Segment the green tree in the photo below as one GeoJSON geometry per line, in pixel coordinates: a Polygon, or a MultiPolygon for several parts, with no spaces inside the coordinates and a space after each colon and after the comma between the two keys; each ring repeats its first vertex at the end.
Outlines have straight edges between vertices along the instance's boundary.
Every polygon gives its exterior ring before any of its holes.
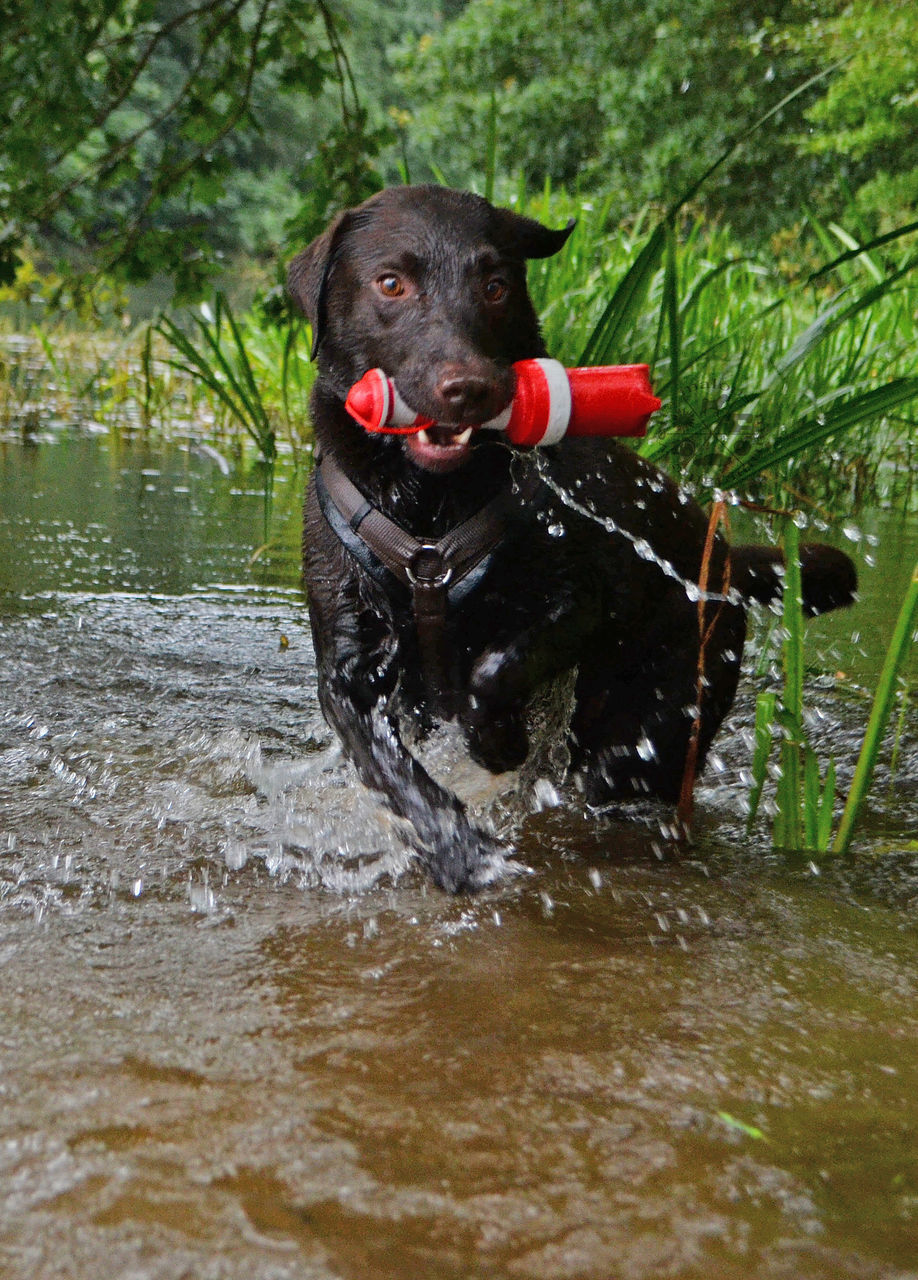
{"type": "MultiPolygon", "coordinates": [[[[813,53],[778,37],[790,13],[796,23],[809,16],[809,10],[790,10],[785,0],[761,0],[742,6],[723,0],[476,0],[440,31],[403,44],[396,57],[399,85],[414,119],[409,129],[412,171],[442,171],[448,180],[464,184],[481,180],[489,111],[496,109],[500,166],[522,172],[531,186],[550,180],[614,195],[622,212],[654,199],[669,199],[689,185],[737,136],[814,74],[813,53]]],[[[760,232],[780,226],[830,167],[821,155],[799,156],[792,144],[793,135],[804,128],[803,111],[816,93],[791,103],[766,129],[745,143],[702,194],[712,208],[724,212],[739,229],[760,232]]]]}
{"type": "MultiPolygon", "coordinates": [[[[330,83],[339,89],[338,141],[350,143],[350,194],[360,193],[365,176],[365,118],[355,96],[336,27],[323,0],[13,0],[0,0],[0,278],[10,279],[23,239],[36,236],[69,255],[138,282],[164,272],[174,277],[179,293],[194,292],[212,268],[214,255],[238,238],[238,229],[227,225],[245,202],[228,198],[228,187],[240,172],[265,180],[269,194],[287,170],[295,170],[291,125],[302,119],[304,100],[316,99],[330,83]]],[[[254,180],[247,194],[257,199],[254,180]]]]}
{"type": "Polygon", "coordinates": [[[809,128],[800,140],[800,148],[808,154],[831,157],[847,182],[856,188],[857,205],[874,230],[884,231],[915,219],[918,208],[918,4],[913,0],[855,0],[837,12],[815,17],[799,32],[798,48],[845,64],[807,114],[809,128]]]}

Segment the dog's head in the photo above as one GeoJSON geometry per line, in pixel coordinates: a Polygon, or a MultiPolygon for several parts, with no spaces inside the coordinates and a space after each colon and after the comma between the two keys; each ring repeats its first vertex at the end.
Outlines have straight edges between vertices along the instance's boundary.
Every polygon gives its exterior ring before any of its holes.
{"type": "Polygon", "coordinates": [[[546,354],[526,285],[525,260],[550,256],[560,250],[573,227],[552,231],[536,221],[493,206],[479,196],[435,186],[404,187],[385,190],[356,209],[345,211],[289,266],[289,292],[311,322],[322,383],[343,400],[352,384],[371,368],[380,367],[393,378],[404,401],[438,424],[422,435],[403,436],[401,446],[415,464],[429,471],[447,472],[463,464],[476,434],[466,431],[499,414],[513,396],[512,362],[546,354]]]}

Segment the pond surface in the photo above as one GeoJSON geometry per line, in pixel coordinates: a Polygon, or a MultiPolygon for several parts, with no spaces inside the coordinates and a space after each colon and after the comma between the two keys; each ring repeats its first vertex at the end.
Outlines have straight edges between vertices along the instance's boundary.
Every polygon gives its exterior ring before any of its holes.
{"type": "MultiPolygon", "coordinates": [[[[0,1276],[11,1277],[290,1280],[732,1277],[918,1277],[918,753],[913,720],[891,783],[886,755],[856,856],[842,867],[773,855],[764,832],[743,836],[752,680],[721,737],[715,769],[699,789],[696,844],[682,849],[664,839],[665,812],[588,821],[569,805],[529,816],[515,838],[526,873],[472,899],[450,900],[426,886],[392,823],[337,756],[317,709],[309,632],[291,555],[248,561],[263,539],[258,487],[191,451],[67,435],[53,443],[0,445],[0,1276]]],[[[868,707],[849,687],[872,679],[918,549],[918,526],[877,516],[862,525],[879,538],[856,611],[815,624],[812,654],[849,681],[810,677],[814,737],[844,760],[843,787],[868,707]]]]}

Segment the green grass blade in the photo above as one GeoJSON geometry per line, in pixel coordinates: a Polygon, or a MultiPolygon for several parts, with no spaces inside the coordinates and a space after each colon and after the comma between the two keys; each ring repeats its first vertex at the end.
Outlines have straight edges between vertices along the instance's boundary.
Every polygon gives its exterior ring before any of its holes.
{"type": "Polygon", "coordinates": [[[835,270],[840,266],[862,255],[870,253],[908,235],[918,231],[918,221],[906,224],[847,251],[821,266],[807,278],[804,284],[808,285],[835,270]]]}
{"type": "Polygon", "coordinates": [[[851,262],[857,257],[861,257],[867,270],[878,284],[883,280],[883,273],[871,256],[868,251],[862,249],[854,239],[841,227],[836,222],[830,222],[827,230],[840,241],[853,256],[851,262]]]}
{"type": "Polygon", "coordinates": [[[858,425],[883,415],[918,396],[918,377],[899,377],[881,386],[851,397],[829,412],[806,420],[780,435],[773,441],[753,450],[743,461],[727,467],[726,478],[731,486],[740,487],[761,473],[811,448],[832,436],[843,434],[858,425]]]}
{"type": "MultiPolygon", "coordinates": [[[[199,377],[213,392],[217,397],[226,402],[226,388],[214,374],[210,363],[194,345],[181,328],[168,317],[162,317],[155,326],[157,330],[184,358],[184,363],[179,361],[168,361],[172,366],[181,370],[193,377],[199,377]]],[[[236,405],[232,404],[233,413],[237,412],[236,405]]]]}
{"type": "Polygon", "coordinates": [[[836,770],[834,758],[830,758],[818,813],[816,849],[821,852],[825,852],[828,848],[831,837],[836,787],[836,770]]]}
{"type": "Polygon", "coordinates": [[[814,349],[839,328],[863,310],[871,308],[891,292],[893,285],[918,265],[918,255],[914,255],[899,268],[880,282],[869,287],[852,302],[844,294],[824,310],[796,340],[775,367],[774,379],[780,379],[795,365],[808,358],[814,349]]]}
{"type": "Polygon", "coordinates": [[[783,848],[801,848],[800,813],[801,809],[803,733],[802,728],[803,702],[803,621],[801,579],[799,556],[799,532],[792,518],[784,521],[785,573],[783,599],[783,623],[785,635],[782,647],[782,662],[784,673],[784,686],[782,696],[785,730],[781,754],[782,775],[778,790],[778,807],[783,816],[783,848]]]}
{"type": "Polygon", "coordinates": [[[916,564],[897,619],[876,691],[869,721],[838,831],[832,846],[833,853],[847,853],[860,808],[869,786],[894,698],[898,673],[912,643],[915,620],[918,615],[918,564],[916,564]]]}
{"type": "Polygon", "coordinates": [[[681,358],[678,267],[678,247],[676,230],[673,223],[668,223],[667,227],[666,246],[666,262],[663,289],[663,313],[665,313],[668,333],[669,359],[669,376],[668,391],[670,403],[670,421],[676,423],[678,419],[680,368],[681,358]]]}
{"type": "Polygon", "coordinates": [[[818,756],[809,744],[804,744],[803,749],[803,799],[802,806],[803,828],[803,847],[809,850],[818,849],[818,827],[820,807],[820,780],[818,756]]]}
{"type": "Polygon", "coordinates": [[[903,680],[900,692],[900,710],[897,720],[890,763],[891,782],[895,776],[898,766],[898,761],[905,721],[909,706],[910,684],[909,680],[903,680]]]}
{"type": "Polygon", "coordinates": [[[772,749],[776,703],[776,694],[771,691],[765,691],[757,696],[754,736],[754,749],[751,770],[753,782],[749,792],[746,831],[750,833],[755,822],[765,782],[768,760],[772,749]]]}
{"type": "Polygon", "coordinates": [[[193,376],[200,378],[253,439],[266,461],[270,462],[275,453],[274,434],[266,415],[245,348],[244,342],[225,299],[218,293],[213,316],[192,316],[204,347],[197,346],[170,317],[162,317],[156,328],[184,357],[185,363],[169,362],[193,376]],[[224,313],[236,346],[242,377],[227,358],[221,339],[224,313]]]}
{"type": "Polygon", "coordinates": [[[660,266],[667,239],[667,223],[662,222],[656,226],[634,261],[616,287],[586,343],[577,362],[580,366],[597,365],[614,362],[620,357],[623,338],[643,307],[653,278],[660,266]]]}
{"type": "Polygon", "coordinates": [[[236,380],[245,403],[251,424],[252,433],[264,458],[269,461],[275,456],[276,450],[274,433],[253,373],[245,342],[227,300],[223,299],[227,320],[236,348],[238,365],[242,378],[236,380]]]}

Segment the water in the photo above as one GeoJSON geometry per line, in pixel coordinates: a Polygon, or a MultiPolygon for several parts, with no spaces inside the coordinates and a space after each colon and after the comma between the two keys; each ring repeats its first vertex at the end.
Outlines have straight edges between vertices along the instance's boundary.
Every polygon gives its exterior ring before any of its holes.
{"type": "MultiPolygon", "coordinates": [[[[391,821],[338,758],[316,707],[314,665],[291,542],[248,565],[263,536],[258,484],[193,453],[66,436],[52,444],[0,446],[0,1276],[296,1280],[731,1277],[918,1277],[918,752],[911,727],[893,786],[882,771],[855,861],[842,868],[772,855],[764,838],[741,835],[752,700],[748,681],[699,793],[694,846],[665,839],[666,811],[584,820],[545,783],[515,845],[525,871],[471,899],[449,900],[427,886],[391,821]]],[[[847,760],[867,715],[863,699],[844,689],[871,680],[918,547],[918,528],[878,516],[861,524],[879,539],[858,612],[816,622],[813,648],[850,677],[840,688],[811,672],[809,694],[823,744],[847,760]]]]}

